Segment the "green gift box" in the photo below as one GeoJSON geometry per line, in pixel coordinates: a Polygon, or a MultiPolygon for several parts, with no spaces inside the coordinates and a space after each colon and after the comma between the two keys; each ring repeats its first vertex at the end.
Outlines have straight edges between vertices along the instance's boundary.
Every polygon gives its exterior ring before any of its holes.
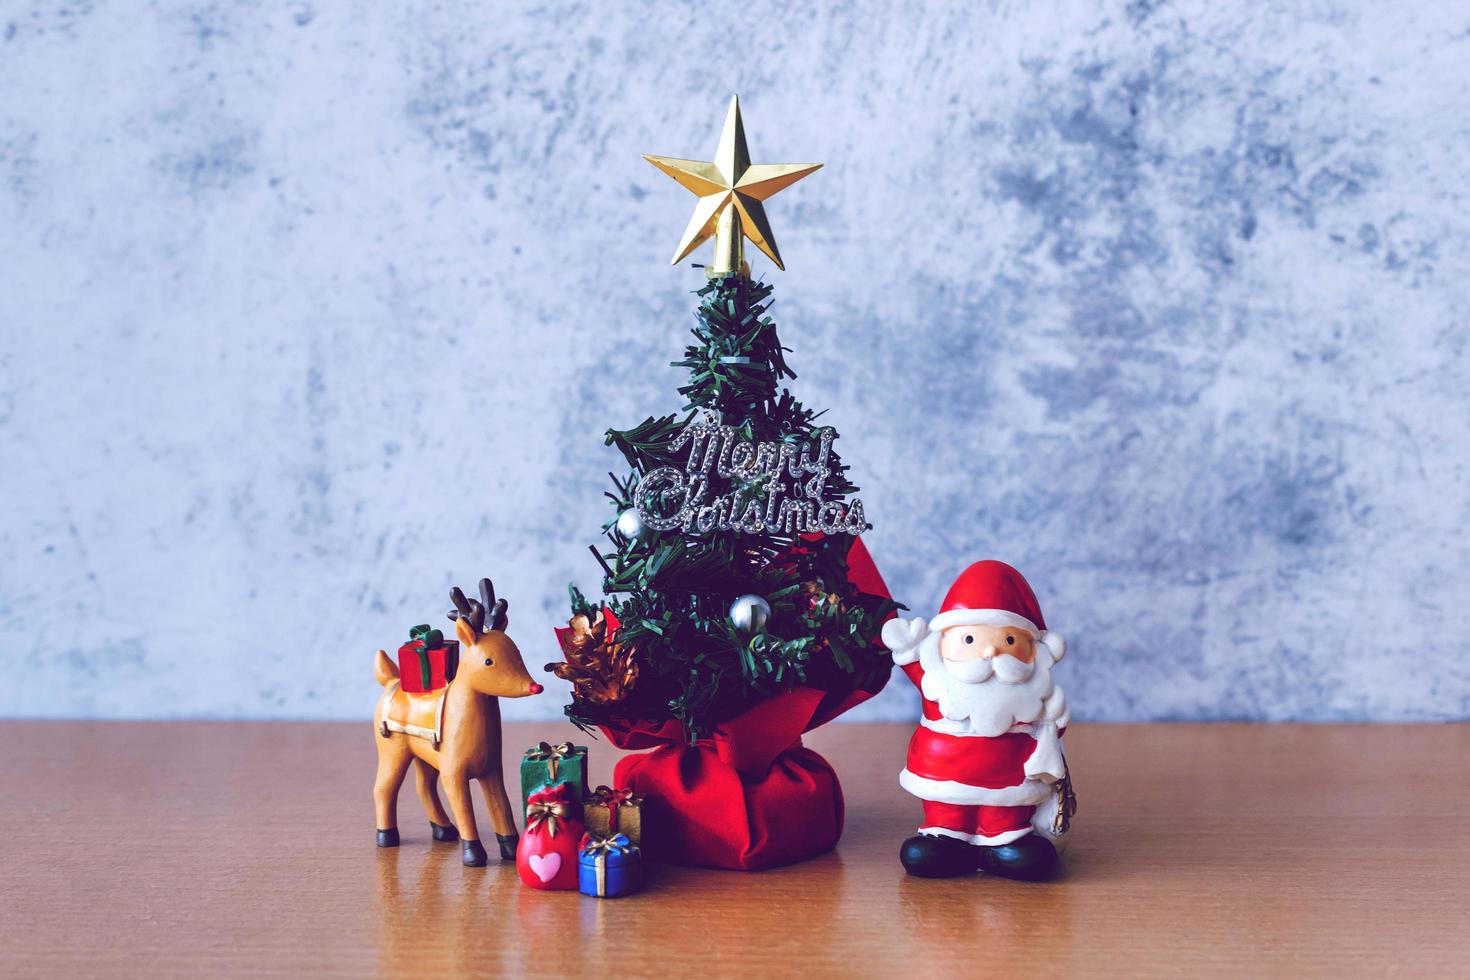
{"type": "Polygon", "coordinates": [[[530,794],[547,787],[563,784],[571,785],[573,798],[579,805],[588,794],[587,747],[566,742],[555,744],[543,742],[527,750],[521,762],[520,773],[522,796],[522,814],[525,814],[530,794]]]}

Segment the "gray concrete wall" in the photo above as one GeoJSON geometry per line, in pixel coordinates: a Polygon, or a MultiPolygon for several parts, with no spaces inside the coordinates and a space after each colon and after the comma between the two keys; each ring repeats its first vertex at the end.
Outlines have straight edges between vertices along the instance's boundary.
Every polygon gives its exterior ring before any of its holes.
{"type": "MultiPolygon", "coordinates": [[[[890,4],[863,1],[813,10],[752,2],[723,17],[707,5],[545,4],[531,14],[480,4],[11,4],[0,20],[0,715],[366,718],[374,696],[370,654],[443,610],[446,586],[491,573],[511,600],[512,630],[533,666],[552,660],[567,580],[597,584],[587,547],[604,515],[605,429],[678,407],[673,387],[700,273],[667,265],[693,200],[639,156],[712,154],[729,93],[741,93],[754,159],[827,163],[768,208],[790,271],[769,275],[801,398],[829,409],[875,528],[868,542],[900,600],[929,614],[964,564],[998,556],[1024,569],[1073,652],[1059,672],[1081,719],[1446,719],[1470,716],[1467,331],[1470,20],[1455,3],[890,4]]],[[[861,717],[911,718],[916,698],[901,677],[861,717]]],[[[564,689],[507,708],[511,718],[558,714],[564,689]]]]}

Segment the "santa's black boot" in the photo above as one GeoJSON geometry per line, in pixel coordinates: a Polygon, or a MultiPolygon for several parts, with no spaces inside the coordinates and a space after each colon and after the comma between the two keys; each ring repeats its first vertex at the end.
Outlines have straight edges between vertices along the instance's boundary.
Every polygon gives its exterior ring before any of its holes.
{"type": "Polygon", "coordinates": [[[907,873],[917,876],[931,878],[953,877],[975,872],[979,865],[981,848],[955,838],[920,834],[906,840],[901,846],[900,860],[907,873]]]}
{"type": "Polygon", "coordinates": [[[1059,856],[1051,841],[1035,833],[1031,833],[1004,845],[977,848],[981,851],[979,863],[980,868],[988,874],[1023,881],[1045,881],[1055,876],[1059,868],[1059,856]]]}

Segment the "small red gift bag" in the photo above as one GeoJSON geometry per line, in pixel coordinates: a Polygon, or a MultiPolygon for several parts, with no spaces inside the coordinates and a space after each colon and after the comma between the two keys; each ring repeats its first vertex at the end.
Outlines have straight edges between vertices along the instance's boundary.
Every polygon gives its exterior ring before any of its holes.
{"type": "Polygon", "coordinates": [[[546,890],[578,890],[579,845],[584,832],[579,801],[574,798],[571,785],[560,783],[531,794],[527,808],[527,828],[517,845],[516,866],[521,879],[529,887],[546,890]]]}

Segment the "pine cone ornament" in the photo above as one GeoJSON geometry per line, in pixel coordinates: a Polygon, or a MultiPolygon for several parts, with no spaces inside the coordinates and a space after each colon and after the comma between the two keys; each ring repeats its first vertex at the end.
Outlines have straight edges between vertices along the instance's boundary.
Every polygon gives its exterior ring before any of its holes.
{"type": "Polygon", "coordinates": [[[624,700],[636,683],[638,670],[633,660],[633,651],[623,644],[608,641],[607,624],[603,614],[600,610],[592,620],[585,615],[576,615],[568,621],[569,630],[560,636],[565,662],[546,665],[557,676],[573,683],[575,699],[588,703],[604,705],[616,704],[624,700]]]}

